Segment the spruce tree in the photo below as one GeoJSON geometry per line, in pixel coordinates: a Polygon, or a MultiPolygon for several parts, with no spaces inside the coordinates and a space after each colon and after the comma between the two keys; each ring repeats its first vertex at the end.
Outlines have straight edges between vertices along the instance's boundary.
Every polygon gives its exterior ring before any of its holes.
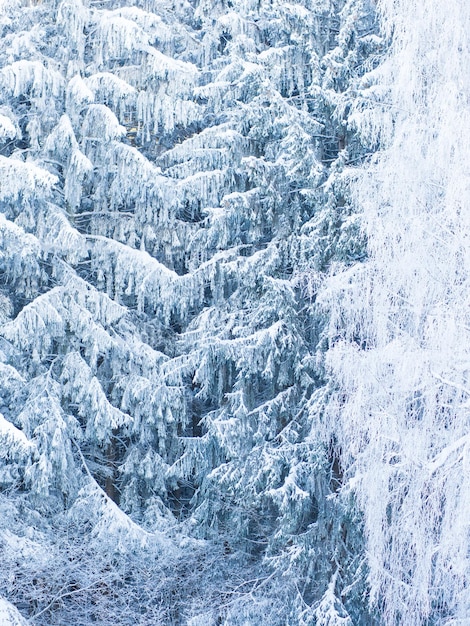
{"type": "Polygon", "coordinates": [[[0,590],[40,625],[73,614],[75,623],[133,623],[146,606],[142,623],[214,623],[327,624],[370,619],[361,597],[365,583],[359,517],[352,503],[337,495],[341,477],[333,433],[324,425],[323,414],[331,389],[323,364],[328,316],[315,297],[327,274],[363,260],[365,248],[348,190],[356,168],[370,148],[356,131],[358,80],[372,68],[381,49],[372,2],[365,0],[284,3],[280,1],[87,3],[80,0],[47,0],[29,5],[11,0],[1,7],[0,85],[1,315],[1,439],[7,451],[1,462],[2,505],[8,512],[1,532],[18,537],[3,548],[8,562],[27,581],[18,556],[28,528],[36,551],[35,567],[46,577],[49,566],[39,557],[45,550],[66,582],[38,583],[32,591],[3,577],[0,590]],[[194,579],[195,566],[203,569],[205,584],[194,579]],[[122,609],[126,593],[131,612],[122,609]]]}

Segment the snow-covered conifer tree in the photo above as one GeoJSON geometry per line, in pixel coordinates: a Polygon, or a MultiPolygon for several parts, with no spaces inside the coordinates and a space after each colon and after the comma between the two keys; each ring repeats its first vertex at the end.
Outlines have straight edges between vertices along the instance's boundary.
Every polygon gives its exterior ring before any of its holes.
{"type": "Polygon", "coordinates": [[[326,320],[315,296],[331,265],[348,266],[364,256],[364,246],[350,200],[349,184],[368,147],[355,130],[356,81],[373,66],[383,43],[375,34],[374,6],[369,0],[272,2],[243,0],[170,3],[163,0],[107,3],[68,0],[27,3],[10,0],[0,8],[0,138],[1,328],[1,439],[9,450],[1,459],[2,487],[5,493],[4,553],[17,578],[1,580],[0,591],[41,625],[73,611],[74,623],[123,623],[147,610],[143,623],[249,623],[294,624],[321,623],[336,611],[339,620],[363,619],[367,610],[361,596],[365,573],[360,556],[360,528],[353,505],[339,504],[337,460],[322,425],[326,381],[322,358],[326,320]],[[30,580],[17,564],[26,540],[41,578],[31,594],[18,580],[30,580]],[[65,582],[60,585],[40,555],[46,551],[65,582]],[[204,571],[205,584],[193,578],[196,565],[204,571]],[[127,592],[131,614],[120,615],[127,592]],[[70,562],[60,552],[66,544],[70,562]],[[14,515],[21,507],[24,523],[14,515]]]}

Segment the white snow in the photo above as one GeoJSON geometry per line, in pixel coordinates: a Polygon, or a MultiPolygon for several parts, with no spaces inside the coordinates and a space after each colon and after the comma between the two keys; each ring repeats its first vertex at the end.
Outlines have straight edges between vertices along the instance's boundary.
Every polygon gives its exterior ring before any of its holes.
{"type": "Polygon", "coordinates": [[[28,622],[10,602],[3,598],[0,598],[0,624],[3,626],[28,626],[28,622]]]}
{"type": "Polygon", "coordinates": [[[470,172],[467,149],[470,144],[469,67],[470,59],[470,4],[458,0],[411,3],[404,0],[385,0],[380,3],[383,27],[392,40],[389,58],[369,78],[382,86],[376,98],[389,94],[384,104],[370,102],[363,116],[366,132],[375,132],[382,145],[382,151],[354,184],[357,205],[364,211],[363,226],[369,238],[369,262],[331,278],[329,296],[332,348],[327,359],[343,396],[329,406],[343,451],[347,472],[363,510],[368,547],[372,601],[382,602],[381,624],[425,624],[437,601],[457,618],[468,619],[468,590],[470,582],[469,534],[470,477],[468,461],[470,346],[470,227],[469,212],[470,172]]]}

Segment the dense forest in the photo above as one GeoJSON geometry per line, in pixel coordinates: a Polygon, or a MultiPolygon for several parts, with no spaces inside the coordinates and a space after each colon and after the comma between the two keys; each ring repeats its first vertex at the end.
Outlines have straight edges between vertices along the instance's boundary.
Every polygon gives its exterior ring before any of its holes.
{"type": "Polygon", "coordinates": [[[470,143],[470,8],[464,0],[425,0],[418,4],[398,0],[0,0],[0,556],[0,622],[6,626],[369,626],[464,626],[470,624],[470,239],[468,147],[470,143]]]}

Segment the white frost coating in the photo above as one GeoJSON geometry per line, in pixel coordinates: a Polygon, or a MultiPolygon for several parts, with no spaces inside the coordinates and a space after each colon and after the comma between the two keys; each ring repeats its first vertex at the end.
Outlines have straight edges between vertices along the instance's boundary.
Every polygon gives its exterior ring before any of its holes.
{"type": "MultiPolygon", "coordinates": [[[[166,169],[165,174],[173,178],[180,179],[186,179],[193,175],[195,171],[201,171],[222,170],[228,168],[233,161],[234,155],[228,148],[223,149],[217,148],[205,148],[207,149],[196,150],[190,153],[183,162],[166,169]]],[[[212,202],[208,198],[203,198],[204,204],[212,202]]]]}
{"type": "Polygon", "coordinates": [[[224,184],[227,180],[229,176],[226,171],[220,170],[211,170],[213,171],[200,172],[193,174],[177,183],[178,192],[184,200],[191,202],[197,202],[201,200],[205,206],[218,206],[221,196],[223,192],[224,184]]]}
{"type": "Polygon", "coordinates": [[[384,0],[380,3],[384,27],[393,40],[389,57],[376,73],[389,94],[387,106],[368,113],[366,129],[382,128],[381,139],[384,149],[356,186],[358,205],[364,208],[364,226],[369,238],[370,259],[362,269],[337,278],[331,295],[333,348],[328,359],[343,395],[331,411],[342,448],[346,470],[364,512],[372,600],[380,606],[381,624],[416,626],[439,614],[443,623],[470,623],[470,558],[468,550],[470,531],[470,409],[470,217],[470,169],[467,150],[470,143],[470,3],[460,0],[411,3],[406,0],[384,0]]]}
{"type": "MultiPolygon", "coordinates": [[[[78,306],[91,315],[93,320],[104,328],[108,327],[117,322],[126,314],[126,309],[109,298],[84,280],[79,277],[73,272],[66,268],[61,279],[65,286],[64,302],[67,304],[73,301],[78,306]]],[[[80,316],[83,317],[84,313],[80,316]]]]}
{"type": "MultiPolygon", "coordinates": [[[[162,164],[170,167],[181,164],[184,165],[190,160],[196,160],[198,166],[194,171],[221,169],[216,163],[220,163],[219,159],[225,160],[227,154],[230,154],[232,158],[238,154],[241,155],[247,146],[247,140],[238,132],[232,129],[229,124],[221,124],[204,130],[178,144],[171,149],[165,152],[161,159],[162,164]]],[[[189,176],[188,172],[183,178],[189,176]]]]}
{"type": "Polygon", "coordinates": [[[3,458],[7,457],[12,458],[23,457],[28,455],[33,451],[35,446],[28,440],[25,434],[10,422],[0,413],[0,457],[3,458]]]}
{"type": "Polygon", "coordinates": [[[81,145],[86,156],[92,162],[99,163],[106,153],[107,144],[111,141],[120,139],[125,133],[125,128],[119,124],[117,117],[107,106],[100,104],[93,104],[88,107],[81,129],[81,145]]]}
{"type": "Polygon", "coordinates": [[[0,213],[0,267],[5,278],[15,283],[16,290],[30,297],[35,294],[38,287],[41,272],[39,266],[40,248],[40,244],[37,238],[31,234],[25,233],[23,229],[12,222],[6,219],[4,215],[0,213]]]}
{"type": "Polygon", "coordinates": [[[341,602],[335,594],[335,589],[338,571],[333,576],[324,595],[319,605],[314,612],[315,622],[316,626],[353,626],[353,622],[345,610],[341,602]]]}
{"type": "Polygon", "coordinates": [[[96,269],[99,289],[105,289],[109,297],[120,301],[124,298],[132,298],[139,310],[147,310],[160,311],[164,320],[168,321],[172,313],[176,313],[183,320],[188,313],[202,302],[204,295],[204,284],[219,268],[213,264],[194,275],[180,276],[142,250],[137,250],[113,240],[102,236],[88,236],[92,247],[92,261],[96,269]]]}
{"type": "Polygon", "coordinates": [[[91,176],[93,171],[93,164],[78,148],[73,150],[70,158],[65,181],[64,192],[65,198],[68,203],[70,208],[74,210],[79,207],[81,201],[82,195],[83,184],[87,176],[91,176]]]}
{"type": "Polygon", "coordinates": [[[0,598],[0,623],[4,626],[28,626],[28,622],[20,613],[15,606],[3,598],[0,598]]]}
{"type": "Polygon", "coordinates": [[[110,435],[113,431],[132,422],[132,418],[111,404],[108,400],[97,378],[93,376],[91,369],[78,353],[73,352],[68,354],[64,361],[62,375],[62,381],[64,385],[64,394],[70,398],[78,407],[79,415],[87,418],[86,433],[88,438],[102,442],[109,441],[110,435]]]}
{"type": "Polygon", "coordinates": [[[66,88],[66,96],[67,100],[70,100],[76,104],[81,104],[83,107],[94,102],[94,94],[83,79],[79,75],[75,75],[69,82],[66,88]]]}
{"type": "Polygon", "coordinates": [[[4,115],[0,115],[0,141],[10,140],[15,138],[17,135],[17,131],[15,127],[10,118],[4,115]]]}
{"type": "Polygon", "coordinates": [[[96,538],[112,553],[126,553],[133,550],[137,546],[155,550],[156,553],[163,552],[166,556],[177,555],[178,550],[173,542],[160,532],[148,532],[131,520],[105,493],[95,482],[90,481],[89,485],[80,490],[76,501],[69,512],[73,516],[80,515],[81,510],[85,510],[85,519],[91,519],[93,526],[91,533],[96,538]]]}
{"type": "Polygon", "coordinates": [[[50,204],[44,218],[43,224],[38,229],[38,236],[42,239],[44,251],[52,252],[65,259],[70,263],[76,263],[88,256],[88,249],[84,236],[75,229],[70,223],[64,211],[55,205],[50,204]]]}
{"type": "Polygon", "coordinates": [[[82,130],[83,139],[102,142],[120,138],[125,133],[125,129],[119,123],[114,113],[109,108],[104,105],[98,104],[94,104],[89,106],[88,110],[83,123],[82,130]]]}
{"type": "Polygon", "coordinates": [[[3,325],[0,330],[0,334],[19,348],[27,349],[34,361],[48,352],[54,339],[63,339],[65,330],[74,334],[86,348],[93,362],[97,355],[116,347],[116,342],[107,331],[108,327],[119,320],[125,314],[125,309],[75,275],[65,270],[61,278],[65,285],[56,287],[38,297],[22,309],[15,319],[3,325]]]}
{"type": "Polygon", "coordinates": [[[75,463],[72,455],[70,443],[70,430],[64,419],[64,415],[58,399],[60,390],[58,384],[47,376],[37,376],[30,384],[28,397],[17,419],[24,431],[37,447],[37,452],[34,457],[34,463],[26,466],[24,475],[26,484],[30,485],[34,493],[41,497],[49,495],[52,489],[60,489],[62,493],[69,493],[76,488],[76,480],[75,463]]]}
{"type": "Polygon", "coordinates": [[[149,39],[148,35],[139,25],[132,21],[115,14],[106,12],[102,15],[99,23],[96,35],[98,61],[99,65],[107,64],[110,61],[125,58],[131,60],[137,60],[137,54],[142,52],[148,48],[149,44],[149,39]]]}
{"type": "Polygon", "coordinates": [[[0,539],[7,552],[19,559],[24,559],[30,562],[34,562],[39,567],[44,566],[50,558],[50,555],[45,547],[36,539],[40,533],[29,532],[33,530],[31,527],[26,529],[26,534],[31,536],[21,536],[14,533],[7,529],[0,530],[0,539]]]}
{"type": "Polygon", "coordinates": [[[86,38],[84,31],[85,27],[88,22],[90,17],[90,10],[84,6],[81,0],[63,0],[60,4],[57,13],[57,26],[59,30],[63,35],[67,43],[66,50],[73,51],[79,59],[83,58],[86,38]]]}
{"type": "Polygon", "coordinates": [[[64,114],[60,119],[56,127],[48,137],[45,144],[45,150],[50,153],[54,160],[59,160],[65,164],[65,179],[64,194],[70,208],[74,211],[80,204],[83,184],[87,176],[91,175],[93,171],[93,164],[80,150],[71,121],[68,115],[64,114]]]}
{"type": "Polygon", "coordinates": [[[78,144],[69,116],[65,114],[61,116],[61,117],[55,129],[48,136],[44,146],[46,151],[63,160],[65,160],[72,150],[78,148],[78,144]]]}
{"type": "Polygon", "coordinates": [[[174,293],[174,285],[178,280],[177,274],[169,269],[145,252],[132,249],[125,245],[104,237],[92,237],[94,250],[93,259],[97,264],[99,274],[98,279],[105,282],[109,297],[119,300],[123,295],[136,296],[139,308],[143,309],[146,302],[150,302],[154,307],[161,308],[168,312],[175,305],[171,297],[174,293]]]}
{"type": "Polygon", "coordinates": [[[2,382],[2,389],[4,392],[11,393],[15,387],[21,387],[25,384],[25,380],[20,374],[13,366],[0,362],[0,375],[2,382]]]}
{"type": "Polygon", "coordinates": [[[51,346],[53,338],[62,336],[65,330],[64,319],[62,312],[61,300],[62,288],[57,286],[45,294],[39,296],[24,308],[13,321],[6,323],[0,330],[1,335],[22,349],[31,349],[33,360],[38,359],[40,353],[47,353],[51,346]]]}
{"type": "Polygon", "coordinates": [[[231,11],[218,18],[216,28],[218,28],[222,31],[229,32],[233,37],[242,34],[246,34],[250,33],[252,35],[256,27],[255,23],[248,20],[238,13],[231,11]]]}
{"type": "Polygon", "coordinates": [[[157,94],[145,91],[140,91],[137,100],[137,118],[143,127],[143,134],[148,142],[153,134],[157,135],[160,124],[166,131],[170,131],[178,124],[187,125],[198,119],[201,113],[197,104],[190,100],[178,98],[176,94],[167,95],[159,91],[157,94]]]}
{"type": "Polygon", "coordinates": [[[150,43],[156,43],[159,45],[166,45],[170,43],[174,37],[169,27],[163,21],[160,16],[143,10],[137,7],[130,6],[117,9],[111,12],[111,15],[123,18],[136,24],[148,34],[150,43]]]}
{"type": "Polygon", "coordinates": [[[143,67],[144,75],[149,79],[155,81],[168,83],[167,88],[167,93],[172,94],[178,97],[182,97],[191,95],[191,90],[194,86],[198,74],[198,70],[196,66],[190,63],[177,60],[163,54],[151,47],[146,55],[143,67]]]}
{"type": "Polygon", "coordinates": [[[78,124],[80,117],[80,113],[90,104],[94,103],[94,94],[79,75],[75,75],[69,82],[66,87],[66,96],[65,105],[66,111],[73,123],[74,127],[78,124]]]}
{"type": "Polygon", "coordinates": [[[38,97],[51,96],[57,98],[61,93],[63,86],[63,77],[57,72],[47,68],[38,61],[33,61],[21,60],[13,63],[3,68],[0,72],[0,85],[14,97],[27,94],[33,97],[38,97]]]}
{"type": "Polygon", "coordinates": [[[110,189],[110,204],[113,208],[127,202],[133,202],[145,208],[157,193],[155,187],[157,182],[164,183],[159,167],[158,169],[135,148],[121,143],[115,142],[108,153],[112,170],[116,171],[116,175],[110,189]]]}
{"type": "Polygon", "coordinates": [[[37,166],[31,162],[25,162],[0,156],[0,201],[17,202],[21,196],[22,198],[29,197],[40,192],[47,194],[51,191],[52,186],[57,182],[57,178],[45,170],[37,166]]]}
{"type": "Polygon", "coordinates": [[[126,105],[130,105],[134,102],[136,95],[136,89],[120,78],[108,72],[103,72],[92,75],[84,81],[87,86],[94,95],[94,100],[103,104],[111,105],[119,114],[125,110],[126,105]]]}

